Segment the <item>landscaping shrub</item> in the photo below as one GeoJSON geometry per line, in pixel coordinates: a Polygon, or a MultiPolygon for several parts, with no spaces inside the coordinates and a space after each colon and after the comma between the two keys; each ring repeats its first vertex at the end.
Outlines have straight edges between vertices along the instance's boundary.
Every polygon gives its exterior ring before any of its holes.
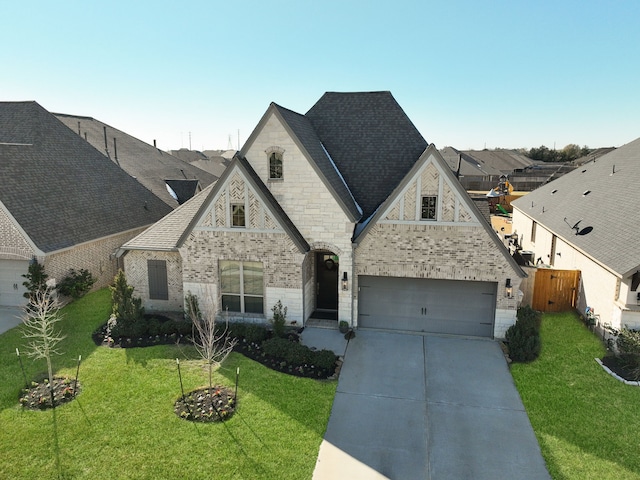
{"type": "Polygon", "coordinates": [[[266,326],[262,324],[252,323],[233,322],[228,324],[227,333],[234,338],[245,339],[247,342],[260,344],[268,338],[268,332],[266,326]]]}
{"type": "Polygon", "coordinates": [[[275,337],[263,342],[262,346],[264,353],[270,356],[278,358],[288,363],[296,365],[301,365],[307,363],[311,363],[311,350],[304,345],[294,342],[292,342],[284,338],[275,337]]]}
{"type": "Polygon", "coordinates": [[[91,288],[96,281],[96,280],[88,270],[84,269],[77,271],[73,269],[70,269],[69,274],[58,284],[57,289],[60,294],[77,299],[88,293],[91,288]]]}
{"type": "Polygon", "coordinates": [[[311,361],[317,368],[323,369],[330,370],[334,368],[336,361],[336,356],[333,351],[328,350],[312,351],[312,357],[311,361]]]}
{"type": "Polygon", "coordinates": [[[34,260],[29,265],[27,274],[21,276],[27,280],[23,282],[23,285],[28,291],[23,294],[24,297],[28,299],[32,298],[37,292],[46,290],[46,284],[48,276],[45,272],[45,268],[43,264],[41,264],[34,260]]]}
{"type": "Polygon", "coordinates": [[[121,336],[134,337],[142,335],[146,332],[147,326],[144,317],[144,312],[141,299],[133,296],[134,288],[127,283],[125,273],[120,269],[114,280],[114,284],[110,288],[112,296],[112,312],[116,319],[116,325],[112,331],[112,336],[121,336]]]}
{"type": "Polygon", "coordinates": [[[516,362],[529,362],[535,360],[539,356],[541,348],[540,330],[541,318],[541,313],[534,310],[529,306],[518,308],[516,324],[511,326],[507,331],[505,336],[509,349],[509,355],[512,360],[516,362]]]}
{"type": "Polygon", "coordinates": [[[279,337],[283,337],[285,329],[286,321],[287,307],[282,305],[281,301],[279,300],[272,308],[273,316],[270,320],[275,336],[279,337]]]}

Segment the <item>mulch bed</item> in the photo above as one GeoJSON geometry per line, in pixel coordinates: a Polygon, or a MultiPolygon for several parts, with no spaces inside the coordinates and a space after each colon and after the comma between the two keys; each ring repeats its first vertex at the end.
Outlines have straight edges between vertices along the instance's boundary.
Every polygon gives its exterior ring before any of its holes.
{"type": "Polygon", "coordinates": [[[70,379],[66,377],[54,377],[53,382],[53,390],[54,398],[52,404],[51,392],[48,379],[38,382],[32,382],[31,386],[22,390],[20,396],[19,402],[25,408],[33,410],[42,410],[56,407],[62,404],[72,401],[81,390],[81,386],[80,381],[76,383],[74,379],[70,379]]]}
{"type": "Polygon", "coordinates": [[[233,391],[227,387],[221,386],[215,386],[212,388],[201,388],[190,392],[181,397],[175,402],[174,411],[181,418],[192,421],[201,422],[218,422],[228,420],[234,414],[236,404],[235,395],[233,391]]]}
{"type": "Polygon", "coordinates": [[[640,380],[634,376],[631,370],[628,366],[627,362],[623,357],[612,355],[606,355],[601,359],[602,363],[618,376],[628,381],[636,381],[640,380]]]}
{"type": "MultiPolygon", "coordinates": [[[[321,380],[336,376],[336,366],[331,369],[323,369],[309,364],[295,365],[284,362],[280,359],[268,356],[262,350],[261,343],[248,341],[243,338],[239,338],[233,350],[271,369],[287,374],[305,378],[311,378],[321,380]]],[[[107,324],[105,323],[93,332],[92,337],[96,345],[114,348],[132,348],[181,343],[192,343],[190,335],[175,334],[145,335],[135,338],[124,337],[112,338],[107,337],[107,324]]],[[[294,333],[289,333],[290,341],[299,341],[299,336],[294,333]]]]}

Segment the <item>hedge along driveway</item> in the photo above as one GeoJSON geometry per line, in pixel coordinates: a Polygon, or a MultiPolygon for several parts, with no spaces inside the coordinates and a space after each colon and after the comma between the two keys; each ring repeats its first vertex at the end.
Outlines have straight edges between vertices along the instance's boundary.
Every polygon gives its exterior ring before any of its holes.
{"type": "Polygon", "coordinates": [[[604,355],[605,350],[600,340],[589,331],[573,313],[545,314],[541,323],[542,351],[539,359],[529,364],[512,364],[512,373],[540,445],[550,473],[554,479],[640,479],[640,387],[627,386],[607,374],[593,359],[604,355]]]}
{"type": "MultiPolygon", "coordinates": [[[[179,419],[173,412],[173,403],[180,394],[175,358],[180,356],[186,391],[207,383],[206,371],[190,347],[160,346],[138,349],[114,349],[95,347],[90,336],[92,331],[107,318],[110,309],[109,292],[102,289],[63,309],[66,316],[61,325],[67,335],[62,345],[64,355],[52,359],[58,374],[74,376],[77,355],[82,354],[83,359],[80,374],[83,390],[76,400],[51,411],[25,411],[18,404],[18,394],[23,383],[14,347],[25,344],[17,328],[0,336],[0,476],[8,478],[151,478],[155,479],[192,478],[311,478],[319,446],[327,423],[337,382],[322,382],[276,373],[238,354],[232,354],[215,376],[214,382],[234,386],[236,369],[240,367],[239,409],[232,419],[222,424],[196,424],[179,419]]],[[[29,378],[45,370],[44,364],[24,359],[29,378]]]]}

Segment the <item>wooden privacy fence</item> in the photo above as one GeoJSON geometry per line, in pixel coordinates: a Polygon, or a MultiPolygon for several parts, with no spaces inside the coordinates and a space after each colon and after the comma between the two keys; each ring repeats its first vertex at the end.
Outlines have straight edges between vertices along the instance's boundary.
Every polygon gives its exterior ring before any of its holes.
{"type": "Polygon", "coordinates": [[[575,309],[579,290],[580,274],[580,270],[558,270],[543,268],[539,268],[535,273],[535,282],[533,291],[532,308],[544,312],[559,312],[575,309]]]}

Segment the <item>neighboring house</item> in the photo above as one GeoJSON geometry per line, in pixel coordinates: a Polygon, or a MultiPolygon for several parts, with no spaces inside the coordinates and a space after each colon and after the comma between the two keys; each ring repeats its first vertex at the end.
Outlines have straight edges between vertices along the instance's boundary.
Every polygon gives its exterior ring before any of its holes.
{"type": "Polygon", "coordinates": [[[602,322],[618,328],[622,325],[640,327],[640,250],[637,245],[638,226],[640,222],[640,211],[634,201],[637,197],[637,186],[640,181],[640,138],[591,162],[513,202],[513,229],[520,234],[522,250],[533,251],[536,262],[556,269],[581,270],[581,285],[577,303],[579,311],[584,312],[587,306],[592,307],[602,322]]]}
{"type": "Polygon", "coordinates": [[[0,176],[3,182],[0,191],[0,305],[20,306],[25,303],[23,281],[30,261],[36,260],[44,264],[48,276],[59,281],[66,276],[71,268],[89,270],[97,280],[96,287],[105,286],[112,281],[118,266],[114,253],[118,247],[170,212],[171,208],[124,171],[59,121],[56,117],[34,102],[0,102],[0,176]]]}
{"type": "Polygon", "coordinates": [[[58,119],[99,151],[105,155],[159,198],[168,205],[174,208],[191,198],[205,187],[214,182],[218,177],[174,156],[93,118],[63,114],[54,114],[58,119]]]}
{"type": "Polygon", "coordinates": [[[460,182],[467,191],[488,191],[498,186],[501,175],[507,175],[510,182],[516,191],[530,191],[559,177],[575,168],[574,164],[559,164],[547,163],[533,160],[518,151],[505,149],[460,151],[452,147],[446,147],[441,150],[441,154],[448,164],[452,171],[457,172],[460,182]]]}
{"type": "Polygon", "coordinates": [[[204,152],[189,150],[185,148],[178,150],[171,150],[169,153],[174,156],[177,157],[193,166],[206,171],[219,178],[222,174],[230,162],[236,152],[232,151],[229,152],[220,150],[216,151],[209,150],[204,152]],[[222,155],[228,155],[226,157],[222,155]]]}
{"type": "Polygon", "coordinates": [[[516,296],[523,274],[435,148],[427,143],[389,92],[361,93],[326,93],[304,116],[272,103],[243,147],[217,183],[123,246],[125,272],[148,310],[182,310],[185,293],[192,292],[205,301],[211,296],[218,311],[227,310],[234,319],[265,321],[278,301],[288,308],[287,320],[301,325],[318,318],[346,321],[353,326],[395,330],[436,332],[501,338],[515,320],[516,296]]]}

